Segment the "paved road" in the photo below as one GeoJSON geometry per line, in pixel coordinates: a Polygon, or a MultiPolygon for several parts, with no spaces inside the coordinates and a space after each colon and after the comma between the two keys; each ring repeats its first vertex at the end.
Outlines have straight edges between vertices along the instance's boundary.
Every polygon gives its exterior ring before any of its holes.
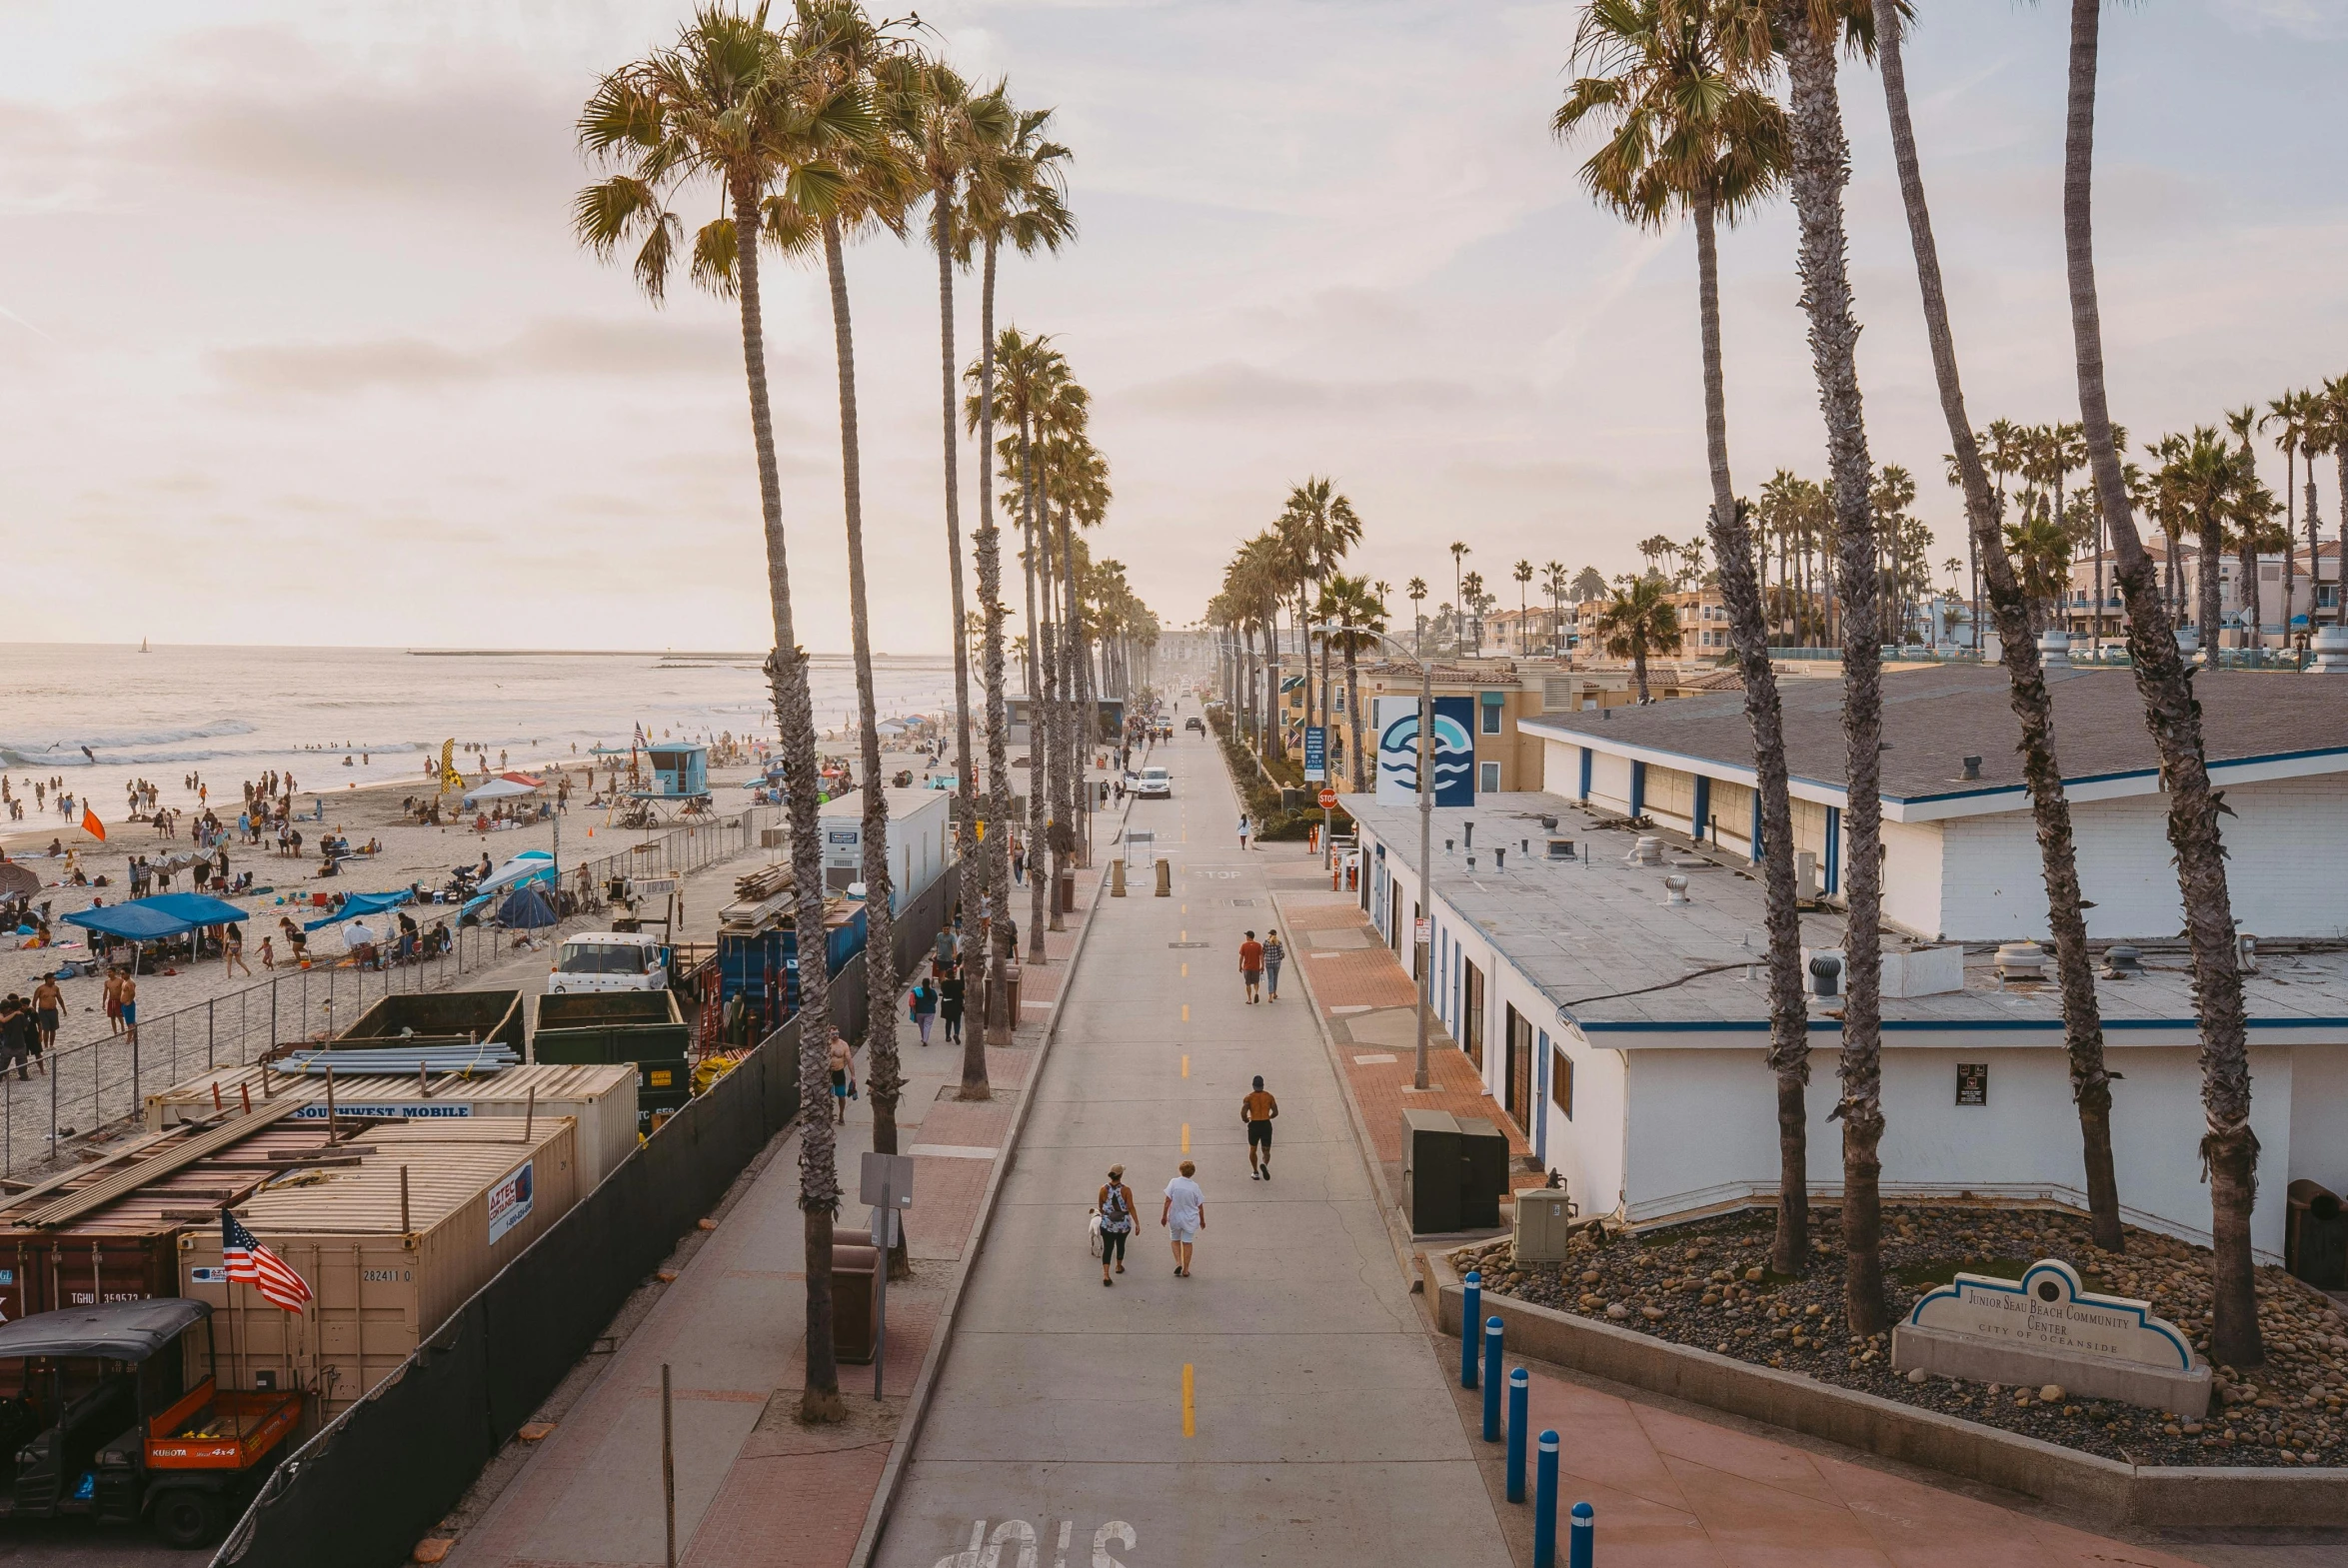
{"type": "Polygon", "coordinates": [[[1234,963],[1240,932],[1272,917],[1256,854],[1235,849],[1236,799],[1211,745],[1191,738],[1156,753],[1176,774],[1176,797],[1137,805],[1131,826],[1155,829],[1175,866],[1174,898],[1153,899],[1147,874],[1097,918],[1000,1207],[963,1304],[949,1361],[879,1559],[888,1568],[1156,1568],[1179,1564],[1425,1562],[1504,1568],[1508,1560],[1484,1485],[1400,1278],[1329,1067],[1300,988],[1275,1005],[1244,1006],[1234,963]],[[1086,1213],[1110,1163],[1123,1161],[1144,1211],[1129,1273],[1107,1290],[1086,1247],[1086,1213]],[[1208,1202],[1192,1278],[1175,1279],[1157,1212],[1186,1142],[1208,1202]],[[1274,1183],[1250,1182],[1237,1103],[1258,1071],[1280,1101],[1274,1183]]]}

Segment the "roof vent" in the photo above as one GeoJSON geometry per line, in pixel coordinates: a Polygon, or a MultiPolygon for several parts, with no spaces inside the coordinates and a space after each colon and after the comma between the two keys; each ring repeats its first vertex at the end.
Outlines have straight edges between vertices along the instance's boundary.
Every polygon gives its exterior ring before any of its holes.
{"type": "Polygon", "coordinates": [[[1558,818],[1552,814],[1543,814],[1538,817],[1541,826],[1546,830],[1553,831],[1558,824],[1558,818]]]}
{"type": "Polygon", "coordinates": [[[1471,819],[1463,821],[1463,842],[1467,847],[1472,848],[1473,836],[1473,823],[1471,819]]]}
{"type": "Polygon", "coordinates": [[[1626,864],[1644,866],[1659,866],[1662,862],[1662,839],[1653,835],[1638,835],[1625,859],[1626,864]]]}
{"type": "Polygon", "coordinates": [[[1494,865],[1494,870],[1504,870],[1505,845],[1497,845],[1493,847],[1494,865]]]}
{"type": "Polygon", "coordinates": [[[2016,942],[2002,944],[1996,949],[1995,964],[2001,980],[2017,980],[2036,981],[2042,978],[2045,959],[2044,950],[2036,942],[2016,942]]]}
{"type": "Polygon", "coordinates": [[[2117,944],[2108,949],[2106,955],[2106,966],[2102,973],[2103,977],[2117,980],[2135,977],[2144,973],[2140,960],[2140,950],[2133,945],[2117,944]]]}
{"type": "Polygon", "coordinates": [[[1575,858],[1574,841],[1570,838],[1553,836],[1547,839],[1547,857],[1552,860],[1570,860],[1575,858]]]}
{"type": "Polygon", "coordinates": [[[1843,958],[1838,953],[1822,952],[1813,956],[1808,963],[1811,994],[1823,997],[1836,997],[1843,968],[1843,958]]]}
{"type": "Polygon", "coordinates": [[[1688,878],[1682,874],[1671,874],[1664,878],[1667,905],[1684,905],[1691,901],[1687,896],[1688,878]]]}
{"type": "Polygon", "coordinates": [[[2238,934],[2238,964],[2241,972],[2251,974],[2259,973],[2256,944],[2257,938],[2249,933],[2238,934]]]}
{"type": "Polygon", "coordinates": [[[1967,756],[1962,759],[1962,779],[1967,782],[1978,782],[1981,778],[1981,768],[1983,759],[1979,756],[1967,756]]]}

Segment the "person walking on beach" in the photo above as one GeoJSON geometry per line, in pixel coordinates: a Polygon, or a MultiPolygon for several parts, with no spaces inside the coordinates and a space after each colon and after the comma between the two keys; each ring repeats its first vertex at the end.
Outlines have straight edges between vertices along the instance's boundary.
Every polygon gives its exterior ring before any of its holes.
{"type": "Polygon", "coordinates": [[[1195,1162],[1185,1159],[1178,1165],[1178,1174],[1167,1186],[1161,1224],[1170,1230],[1175,1275],[1188,1278],[1192,1257],[1192,1249],[1197,1236],[1205,1227],[1202,1191],[1194,1180],[1195,1162]]]}
{"type": "Polygon", "coordinates": [[[1277,1001],[1280,970],[1284,960],[1284,946],[1275,929],[1267,932],[1262,949],[1266,983],[1267,1000],[1273,1002],[1277,1001]]]}
{"type": "Polygon", "coordinates": [[[16,992],[10,992],[0,1002],[0,1073],[4,1073],[8,1066],[13,1065],[20,1079],[30,1077],[27,1065],[33,1028],[31,1004],[16,992]]]}
{"type": "Polygon", "coordinates": [[[253,974],[243,955],[244,947],[244,936],[240,923],[232,921],[226,925],[223,939],[224,975],[231,975],[240,967],[249,977],[253,974]]]}
{"type": "Polygon", "coordinates": [[[939,993],[935,985],[926,977],[918,981],[911,994],[910,1007],[912,1020],[917,1026],[922,1046],[926,1048],[931,1044],[931,1032],[939,1007],[939,993]]]}
{"type": "Polygon", "coordinates": [[[52,976],[44,975],[33,996],[36,1036],[34,1047],[36,1061],[46,1051],[54,1047],[62,1006],[62,995],[52,976]]]}
{"type": "Polygon", "coordinates": [[[120,1018],[127,1042],[135,1047],[138,1041],[136,1006],[137,984],[132,974],[125,972],[120,977],[118,992],[120,1018]]]}
{"type": "Polygon", "coordinates": [[[1254,931],[1248,929],[1239,948],[1239,968],[1245,989],[1247,1004],[1256,1004],[1259,999],[1259,990],[1265,948],[1256,938],[1254,931]]]}
{"type": "Polygon", "coordinates": [[[110,1035],[121,1033],[121,971],[117,968],[109,965],[103,981],[103,1005],[109,1024],[110,1035]]]}
{"type": "Polygon", "coordinates": [[[1245,851],[1249,846],[1249,839],[1251,827],[1250,817],[1243,811],[1238,818],[1237,826],[1238,846],[1241,851],[1245,851]]]}
{"type": "Polygon", "coordinates": [[[273,945],[273,937],[265,934],[262,939],[259,951],[259,955],[265,969],[275,969],[275,957],[273,945]]]}
{"type": "Polygon", "coordinates": [[[1268,1181],[1271,1176],[1269,1167],[1272,1143],[1272,1121],[1279,1115],[1276,1100],[1265,1088],[1263,1076],[1257,1075],[1252,1078],[1252,1091],[1242,1098],[1242,1120],[1246,1127],[1251,1178],[1268,1181]]]}
{"type": "Polygon", "coordinates": [[[966,983],[960,963],[947,966],[937,979],[940,1013],[944,1023],[946,1044],[961,1043],[966,994],[966,983]]]}
{"type": "Polygon", "coordinates": [[[837,1107],[837,1119],[840,1124],[846,1124],[849,1097],[856,1090],[853,1078],[853,1051],[845,1035],[835,1034],[829,1053],[830,1082],[837,1107]]]}
{"type": "Polygon", "coordinates": [[[1135,1195],[1124,1181],[1123,1163],[1110,1166],[1107,1183],[1100,1189],[1097,1199],[1097,1212],[1099,1216],[1104,1286],[1113,1286],[1112,1263],[1117,1273],[1126,1272],[1125,1257],[1127,1243],[1136,1223],[1135,1195]]]}

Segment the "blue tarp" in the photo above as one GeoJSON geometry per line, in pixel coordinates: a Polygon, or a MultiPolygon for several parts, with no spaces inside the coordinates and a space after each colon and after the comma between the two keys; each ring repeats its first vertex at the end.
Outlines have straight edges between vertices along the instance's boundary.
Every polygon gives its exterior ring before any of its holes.
{"type": "Polygon", "coordinates": [[[245,920],[250,917],[240,906],[198,892],[172,892],[114,905],[103,905],[62,916],[63,921],[119,938],[149,940],[183,934],[200,927],[245,920]]]}
{"type": "Polygon", "coordinates": [[[407,888],[389,892],[375,893],[355,893],[347,895],[338,911],[305,923],[305,930],[314,930],[392,908],[411,902],[412,894],[407,888]]]}

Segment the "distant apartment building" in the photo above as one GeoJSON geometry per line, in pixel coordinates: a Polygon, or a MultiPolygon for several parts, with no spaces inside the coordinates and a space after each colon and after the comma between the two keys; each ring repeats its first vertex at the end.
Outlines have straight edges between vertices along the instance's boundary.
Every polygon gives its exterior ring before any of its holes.
{"type": "MultiPolygon", "coordinates": [[[[2338,618],[2340,599],[2340,546],[2327,542],[2313,559],[2303,545],[2290,552],[2287,606],[2285,556],[2281,551],[2261,555],[2256,563],[2260,628],[2254,645],[2247,626],[2249,600],[2238,553],[2224,552],[2217,563],[2222,647],[2286,648],[2306,638],[2313,624],[2327,624],[2338,618]],[[2320,572],[2320,590],[2313,582],[2320,572]]],[[[2101,602],[2097,598],[2097,554],[2082,551],[2071,564],[2059,623],[2073,638],[2119,642],[2127,635],[2128,620],[2117,582],[2117,558],[2107,551],[2102,557],[2101,602]]],[[[2179,540],[2175,578],[2172,586],[2166,540],[2155,534],[2146,543],[2163,596],[2182,604],[2182,623],[2198,620],[2203,567],[2202,553],[2196,541],[2179,540]]]]}

